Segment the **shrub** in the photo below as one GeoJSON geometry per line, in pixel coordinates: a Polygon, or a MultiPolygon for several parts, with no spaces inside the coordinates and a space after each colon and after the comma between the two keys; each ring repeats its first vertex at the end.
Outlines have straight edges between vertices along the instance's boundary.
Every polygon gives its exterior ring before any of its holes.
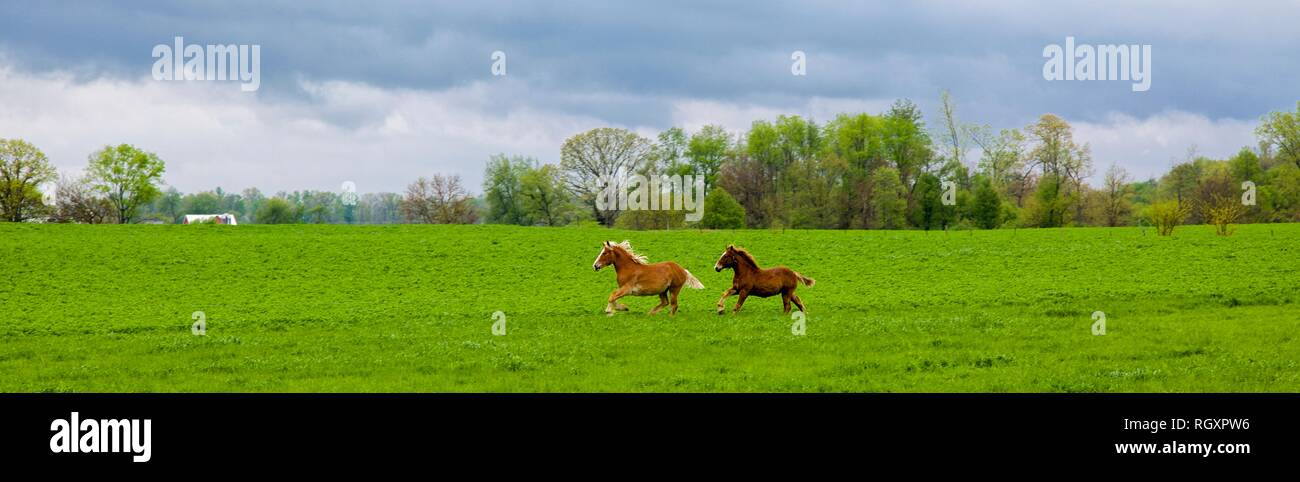
{"type": "Polygon", "coordinates": [[[745,210],[726,190],[716,186],[706,197],[704,203],[704,215],[700,223],[701,227],[711,229],[739,229],[744,227],[745,215],[745,210]]]}
{"type": "Polygon", "coordinates": [[[298,222],[297,216],[294,212],[294,207],[287,201],[281,198],[276,197],[266,201],[256,213],[256,222],[262,224],[293,224],[298,222]]]}
{"type": "Polygon", "coordinates": [[[1148,209],[1148,217],[1153,225],[1157,228],[1158,235],[1167,236],[1171,235],[1175,227],[1183,223],[1190,212],[1190,208],[1180,204],[1176,199],[1153,203],[1148,209]]]}
{"type": "Polygon", "coordinates": [[[1216,195],[1210,201],[1201,205],[1202,215],[1208,223],[1213,224],[1216,228],[1216,234],[1223,236],[1230,236],[1235,230],[1234,224],[1245,212],[1246,208],[1236,197],[1216,195]]]}

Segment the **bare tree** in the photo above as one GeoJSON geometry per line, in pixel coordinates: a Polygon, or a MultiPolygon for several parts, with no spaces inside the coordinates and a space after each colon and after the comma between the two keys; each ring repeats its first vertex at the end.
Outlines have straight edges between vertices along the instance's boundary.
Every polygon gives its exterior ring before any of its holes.
{"type": "Polygon", "coordinates": [[[618,213],[614,205],[601,210],[595,199],[611,184],[621,184],[628,175],[634,172],[650,157],[652,145],[647,139],[626,129],[610,128],[597,128],[574,136],[566,140],[562,147],[560,166],[569,189],[591,208],[597,220],[607,226],[613,225],[618,213]]]}
{"type": "Polygon", "coordinates": [[[54,217],[57,222],[71,222],[91,224],[98,224],[116,222],[115,216],[116,210],[108,199],[99,195],[86,179],[65,175],[58,180],[56,187],[56,208],[54,217]]]}
{"type": "Polygon", "coordinates": [[[1131,202],[1132,188],[1130,184],[1131,179],[1127,171],[1118,165],[1112,164],[1105,174],[1104,185],[1105,194],[1103,210],[1104,218],[1107,226],[1113,227],[1121,225],[1131,212],[1131,202]]]}
{"type": "Polygon", "coordinates": [[[433,176],[432,179],[420,178],[407,187],[406,195],[401,204],[401,210],[408,221],[412,222],[432,224],[472,224],[477,222],[478,218],[470,197],[462,184],[459,176],[444,176],[439,174],[433,176]]]}

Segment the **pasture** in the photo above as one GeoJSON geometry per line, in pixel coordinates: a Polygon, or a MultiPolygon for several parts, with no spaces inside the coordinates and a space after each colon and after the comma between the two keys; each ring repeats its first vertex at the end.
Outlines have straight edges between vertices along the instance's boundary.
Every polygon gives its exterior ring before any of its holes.
{"type": "Polygon", "coordinates": [[[194,225],[0,225],[0,392],[418,391],[712,391],[1135,392],[1300,391],[1300,225],[1244,225],[1231,237],[1215,236],[1210,226],[1183,226],[1168,238],[1140,228],[1083,228],[945,232],[903,231],[622,231],[591,228],[530,228],[503,226],[194,225]],[[613,268],[592,271],[604,240],[626,240],[653,262],[673,260],[692,272],[707,288],[682,290],[678,316],[646,316],[657,297],[624,297],[632,311],[604,315],[605,299],[615,287],[613,268]],[[715,302],[730,284],[731,272],[714,273],[713,264],[729,242],[749,249],[764,268],[784,264],[817,281],[797,291],[808,307],[805,335],[794,335],[779,298],[748,299],[741,314],[716,315],[715,302]],[[206,336],[191,334],[192,313],[206,314],[206,336]],[[1105,312],[1106,335],[1092,335],[1093,312],[1105,312]],[[491,333],[496,311],[505,313],[505,336],[491,333]]]}

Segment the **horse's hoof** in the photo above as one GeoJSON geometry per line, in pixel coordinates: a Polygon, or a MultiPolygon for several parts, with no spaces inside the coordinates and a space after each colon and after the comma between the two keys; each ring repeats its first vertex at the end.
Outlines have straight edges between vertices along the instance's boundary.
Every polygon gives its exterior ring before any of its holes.
{"type": "Polygon", "coordinates": [[[726,310],[724,309],[718,309],[717,312],[718,315],[724,315],[726,314],[726,310]]]}

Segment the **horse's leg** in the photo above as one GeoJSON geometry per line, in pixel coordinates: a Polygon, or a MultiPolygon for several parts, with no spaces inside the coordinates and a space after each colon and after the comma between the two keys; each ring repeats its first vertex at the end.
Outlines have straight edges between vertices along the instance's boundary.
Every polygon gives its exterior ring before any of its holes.
{"type": "Polygon", "coordinates": [[[789,291],[782,291],[783,313],[789,314],[791,309],[791,301],[792,293],[789,291]]]}
{"type": "Polygon", "coordinates": [[[614,307],[616,311],[628,311],[630,308],[626,305],[620,302],[616,302],[614,307]]]}
{"type": "Polygon", "coordinates": [[[670,301],[671,305],[670,316],[675,316],[678,309],[678,295],[682,288],[682,285],[677,285],[673,286],[670,286],[670,301]]]}
{"type": "Polygon", "coordinates": [[[660,303],[649,311],[648,315],[654,315],[658,313],[663,307],[668,305],[669,301],[667,291],[663,293],[659,293],[660,303]]]}
{"type": "Polygon", "coordinates": [[[800,312],[807,314],[806,310],[804,305],[798,296],[791,291],[791,298],[793,302],[798,308],[800,312]]]}
{"type": "Polygon", "coordinates": [[[615,304],[617,300],[629,293],[629,288],[621,286],[612,292],[608,299],[607,303],[606,312],[608,316],[612,316],[613,314],[615,304]]]}
{"type": "Polygon", "coordinates": [[[743,291],[740,291],[737,296],[737,301],[735,306],[733,310],[734,313],[738,313],[741,309],[745,301],[748,296],[748,291],[747,290],[743,291]]]}
{"type": "Polygon", "coordinates": [[[728,297],[737,292],[733,286],[724,291],[721,298],[717,303],[717,312],[720,316],[725,313],[725,301],[728,297]]]}

